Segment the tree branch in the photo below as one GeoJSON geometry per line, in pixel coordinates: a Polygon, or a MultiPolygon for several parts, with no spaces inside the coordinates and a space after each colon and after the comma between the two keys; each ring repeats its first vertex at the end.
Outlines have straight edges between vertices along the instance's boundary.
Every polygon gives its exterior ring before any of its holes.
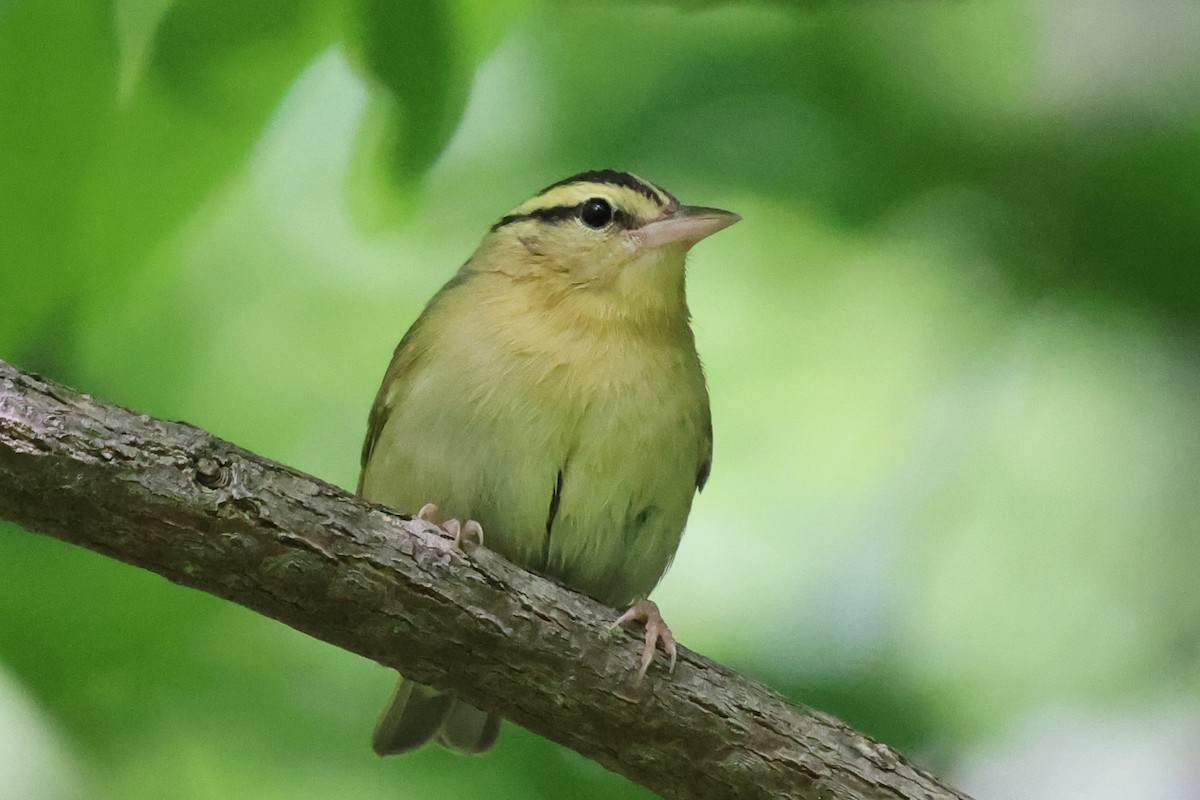
{"type": "Polygon", "coordinates": [[[0,362],[0,517],[158,573],[173,581],[220,596],[485,707],[598,761],[667,798],[964,799],[884,745],[873,742],[826,714],[791,706],[781,696],[685,649],[672,676],[656,666],[640,684],[633,679],[640,641],[631,633],[610,634],[611,609],[523,570],[480,547],[465,557],[451,552],[434,528],[370,504],[322,481],[262,458],[187,424],[150,418],[92,398],[0,362]]]}

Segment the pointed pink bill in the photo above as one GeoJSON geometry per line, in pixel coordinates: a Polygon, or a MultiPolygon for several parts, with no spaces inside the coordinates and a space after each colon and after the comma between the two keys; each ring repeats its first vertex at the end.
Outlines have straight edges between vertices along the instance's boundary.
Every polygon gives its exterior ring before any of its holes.
{"type": "Polygon", "coordinates": [[[629,232],[639,248],[656,248],[664,245],[681,243],[689,247],[703,239],[741,220],[739,215],[719,209],[695,206],[680,206],[678,209],[637,229],[629,232]]]}

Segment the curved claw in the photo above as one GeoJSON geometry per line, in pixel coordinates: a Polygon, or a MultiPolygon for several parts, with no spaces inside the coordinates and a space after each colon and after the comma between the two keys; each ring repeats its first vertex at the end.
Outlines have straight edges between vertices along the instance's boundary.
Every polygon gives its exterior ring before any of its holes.
{"type": "Polygon", "coordinates": [[[464,542],[473,541],[479,545],[483,545],[483,530],[481,524],[474,520],[467,520],[465,525],[457,519],[451,519],[444,522],[440,527],[453,538],[452,545],[455,549],[462,551],[464,542]]]}
{"type": "Polygon", "coordinates": [[[481,547],[484,543],[484,533],[481,524],[475,520],[467,520],[463,528],[462,534],[462,538],[468,540],[473,540],[481,547]]]}
{"type": "Polygon", "coordinates": [[[646,673],[653,660],[657,646],[661,642],[664,651],[670,658],[668,673],[673,673],[677,660],[677,644],[669,628],[664,621],[656,604],[648,599],[638,601],[609,626],[611,630],[629,621],[642,622],[645,626],[644,644],[637,676],[639,682],[646,673]]]}

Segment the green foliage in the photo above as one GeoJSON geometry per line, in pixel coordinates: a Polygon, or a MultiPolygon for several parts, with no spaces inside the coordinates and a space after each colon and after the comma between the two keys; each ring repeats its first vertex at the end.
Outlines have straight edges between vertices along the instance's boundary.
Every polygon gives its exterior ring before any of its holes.
{"type": "Polygon", "coordinates": [[[111,116],[111,100],[115,87],[115,48],[101,2],[52,1],[43,3],[10,3],[0,11],[0,96],[4,104],[0,119],[0,137],[5,155],[0,159],[0,219],[4,220],[4,235],[0,237],[0,264],[4,264],[5,293],[19,301],[0,316],[0,347],[7,351],[53,332],[62,322],[50,318],[77,303],[84,270],[76,261],[79,248],[76,226],[64,224],[79,220],[78,197],[86,180],[92,155],[111,116]]]}
{"type": "MultiPolygon", "coordinates": [[[[1194,584],[1200,415],[1195,389],[1200,212],[1200,24],[1116,1],[1082,21],[1059,3],[448,3],[369,0],[0,0],[0,357],[150,413],[181,418],[345,486],[353,486],[367,410],[395,341],[495,219],[540,187],[579,169],[610,166],[642,172],[688,201],[733,208],[745,222],[696,249],[688,276],[698,339],[713,389],[715,469],[658,599],[681,641],[950,770],[1009,728],[1053,703],[1109,709],[1195,696],[1200,675],[1200,611],[1194,584]]],[[[386,671],[205,595],[11,527],[0,527],[0,665],[26,693],[85,797],[638,797],[646,794],[573,754],[509,725],[492,755],[467,760],[433,749],[387,763],[369,754],[368,733],[393,679],[386,671]]],[[[0,765],[15,734],[23,729],[0,714],[0,765]]]]}

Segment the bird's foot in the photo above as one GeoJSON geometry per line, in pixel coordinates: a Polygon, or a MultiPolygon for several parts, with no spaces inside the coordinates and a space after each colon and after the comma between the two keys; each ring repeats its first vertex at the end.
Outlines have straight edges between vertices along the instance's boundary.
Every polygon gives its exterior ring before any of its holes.
{"type": "Polygon", "coordinates": [[[473,541],[482,547],[484,541],[482,525],[474,520],[467,520],[465,524],[456,519],[449,519],[439,525],[436,520],[440,508],[434,503],[427,503],[416,513],[415,518],[437,526],[452,539],[449,547],[464,553],[463,542],[473,541]]]}
{"type": "Polygon", "coordinates": [[[653,660],[657,646],[661,642],[663,650],[670,658],[669,672],[673,672],[677,658],[677,647],[674,637],[662,617],[656,604],[648,599],[642,599],[635,603],[610,626],[610,631],[628,621],[637,621],[643,623],[645,627],[644,647],[637,676],[638,681],[644,676],[653,660]]]}
{"type": "Polygon", "coordinates": [[[472,541],[478,545],[483,546],[483,528],[477,521],[468,519],[464,524],[457,519],[450,519],[442,524],[442,528],[453,537],[452,545],[462,551],[464,542],[472,541]]]}

